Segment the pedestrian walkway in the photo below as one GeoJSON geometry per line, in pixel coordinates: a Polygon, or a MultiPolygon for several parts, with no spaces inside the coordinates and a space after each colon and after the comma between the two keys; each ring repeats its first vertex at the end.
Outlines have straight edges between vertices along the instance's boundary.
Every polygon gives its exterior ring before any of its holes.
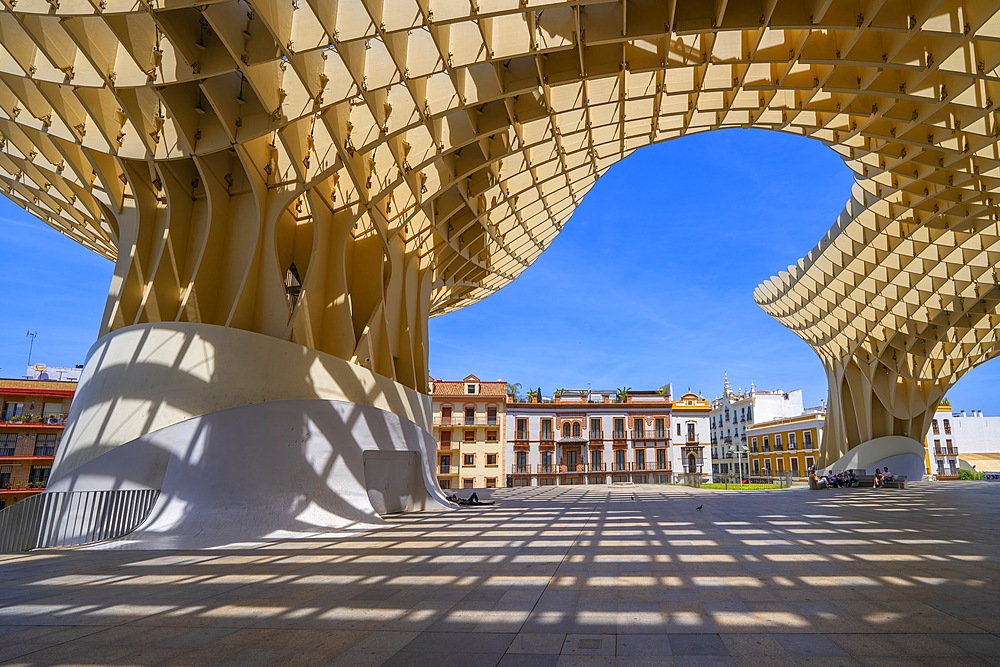
{"type": "Polygon", "coordinates": [[[800,487],[781,491],[732,492],[672,487],[555,487],[493,490],[494,506],[395,517],[386,529],[345,539],[300,540],[205,551],[61,550],[0,558],[0,661],[16,665],[416,665],[431,667],[481,667],[485,665],[1000,665],[1000,483],[917,483],[904,490],[859,489],[812,492],[800,487]]]}

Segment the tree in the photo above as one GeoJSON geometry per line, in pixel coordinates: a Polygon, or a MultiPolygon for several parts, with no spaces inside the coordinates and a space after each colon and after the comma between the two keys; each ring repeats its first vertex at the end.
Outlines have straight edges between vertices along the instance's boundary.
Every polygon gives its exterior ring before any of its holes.
{"type": "Polygon", "coordinates": [[[538,389],[530,389],[527,394],[527,398],[529,403],[534,402],[539,395],[540,397],[540,388],[538,389]]]}
{"type": "Polygon", "coordinates": [[[630,387],[623,387],[616,390],[616,398],[617,402],[622,403],[626,403],[628,399],[629,394],[632,388],[630,387]]]}
{"type": "Polygon", "coordinates": [[[512,402],[520,402],[521,398],[520,395],[521,383],[507,383],[507,392],[512,402]]]}

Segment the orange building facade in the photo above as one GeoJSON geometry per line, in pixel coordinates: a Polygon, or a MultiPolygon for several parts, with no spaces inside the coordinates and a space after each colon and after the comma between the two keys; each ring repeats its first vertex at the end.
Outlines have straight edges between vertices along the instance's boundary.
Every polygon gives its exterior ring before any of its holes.
{"type": "Polygon", "coordinates": [[[56,451],[63,435],[64,423],[77,383],[41,380],[0,379],[0,509],[44,490],[54,461],[56,451]]]}
{"type": "Polygon", "coordinates": [[[507,385],[504,381],[484,382],[473,374],[460,381],[430,380],[434,436],[438,446],[436,468],[438,483],[442,489],[496,488],[504,484],[503,436],[506,427],[505,421],[507,385]]]}
{"type": "MultiPolygon", "coordinates": [[[[530,402],[509,404],[507,411],[506,471],[512,486],[530,486],[630,483],[668,483],[672,481],[671,428],[671,397],[651,391],[639,391],[620,394],[614,391],[582,390],[559,390],[552,399],[533,398],[530,402]]],[[[700,474],[704,463],[700,453],[692,466],[700,474]]]]}
{"type": "Polygon", "coordinates": [[[818,412],[793,417],[774,420],[754,425],[746,429],[749,446],[749,476],[780,476],[790,473],[793,478],[802,479],[806,478],[809,470],[818,459],[819,448],[825,422],[825,414],[818,412]]]}

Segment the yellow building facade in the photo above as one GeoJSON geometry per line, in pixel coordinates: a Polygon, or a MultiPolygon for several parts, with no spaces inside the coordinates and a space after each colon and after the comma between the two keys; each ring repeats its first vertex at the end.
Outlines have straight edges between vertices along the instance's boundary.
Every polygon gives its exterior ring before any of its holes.
{"type": "Polygon", "coordinates": [[[801,479],[807,476],[809,468],[816,464],[825,421],[825,415],[817,412],[804,414],[799,416],[774,420],[755,425],[747,429],[749,466],[749,475],[754,476],[770,476],[791,473],[792,477],[801,479]]]}
{"type": "Polygon", "coordinates": [[[430,380],[434,435],[438,445],[436,467],[438,483],[442,489],[496,488],[503,485],[503,435],[505,431],[505,408],[507,385],[504,381],[484,382],[474,375],[469,375],[461,381],[430,380]]]}

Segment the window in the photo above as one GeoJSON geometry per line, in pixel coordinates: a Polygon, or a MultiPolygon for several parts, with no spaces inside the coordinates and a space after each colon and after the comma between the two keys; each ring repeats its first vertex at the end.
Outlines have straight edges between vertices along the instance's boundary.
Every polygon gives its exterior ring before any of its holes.
{"type": "Polygon", "coordinates": [[[788,434],[788,450],[790,451],[795,450],[797,445],[796,440],[796,433],[793,432],[788,434]]]}
{"type": "Polygon", "coordinates": [[[937,420],[935,419],[936,420],[932,420],[932,428],[933,434],[938,435],[939,433],[939,426],[937,420]]]}
{"type": "Polygon", "coordinates": [[[470,395],[476,394],[477,385],[472,383],[468,383],[467,385],[466,383],[466,393],[470,395]]]}
{"type": "Polygon", "coordinates": [[[645,434],[644,433],[644,420],[641,418],[637,418],[633,420],[633,438],[643,438],[645,434]]]}
{"type": "Polygon", "coordinates": [[[57,443],[57,434],[52,433],[48,434],[40,434],[36,436],[34,451],[34,456],[54,456],[57,443]]]}
{"type": "Polygon", "coordinates": [[[526,440],[528,437],[528,420],[525,418],[518,418],[516,421],[516,439],[522,440],[526,440]]]}
{"type": "Polygon", "coordinates": [[[758,459],[754,459],[753,462],[753,473],[755,476],[760,474],[760,463],[758,459]]]}
{"type": "Polygon", "coordinates": [[[770,441],[769,436],[763,436],[763,451],[770,451],[770,441]]]}
{"type": "Polygon", "coordinates": [[[445,475],[450,474],[451,462],[451,455],[445,455],[440,457],[439,468],[439,474],[445,475]]]}
{"type": "Polygon", "coordinates": [[[463,442],[475,442],[476,438],[475,437],[475,430],[465,430],[463,434],[463,442]]]}
{"type": "Polygon", "coordinates": [[[577,438],[581,437],[581,424],[578,422],[573,422],[572,427],[572,435],[577,438]]]}
{"type": "Polygon", "coordinates": [[[443,449],[452,449],[452,431],[442,431],[440,435],[440,447],[443,449]]]}
{"type": "Polygon", "coordinates": [[[775,451],[780,451],[782,448],[782,433],[781,435],[780,433],[775,435],[775,451]]]}
{"type": "Polygon", "coordinates": [[[515,453],[515,472],[527,472],[527,452],[521,451],[515,453]]]}
{"type": "Polygon", "coordinates": [[[467,406],[464,410],[464,425],[475,425],[475,406],[467,406]]]}
{"type": "Polygon", "coordinates": [[[15,454],[17,435],[16,433],[5,433],[0,435],[0,456],[12,456],[15,454]]]}
{"type": "Polygon", "coordinates": [[[778,474],[782,474],[784,471],[784,459],[780,458],[776,460],[776,469],[778,474]]]}
{"type": "Polygon", "coordinates": [[[602,452],[597,449],[591,449],[591,471],[600,471],[602,467],[602,452]]]}
{"type": "Polygon", "coordinates": [[[498,431],[494,430],[490,430],[492,431],[487,431],[486,436],[486,442],[498,442],[498,431]]]}
{"type": "Polygon", "coordinates": [[[602,435],[601,418],[592,418],[590,421],[590,439],[601,439],[602,435]]]}
{"type": "Polygon", "coordinates": [[[656,438],[665,438],[665,420],[662,418],[656,418],[654,422],[654,430],[656,438]]]}
{"type": "Polygon", "coordinates": [[[463,454],[463,465],[468,466],[475,466],[475,454],[463,454]]]}
{"type": "Polygon", "coordinates": [[[3,417],[3,421],[9,421],[14,417],[19,417],[23,415],[24,403],[16,403],[8,402],[5,406],[3,417]]]}
{"type": "Polygon", "coordinates": [[[497,478],[493,477],[494,478],[485,478],[485,488],[497,488],[497,478]]]}
{"type": "Polygon", "coordinates": [[[492,406],[487,408],[487,425],[493,426],[497,424],[497,407],[492,406]]]}
{"type": "Polygon", "coordinates": [[[474,485],[474,478],[463,478],[462,483],[462,489],[471,489],[475,488],[474,485]]]}
{"type": "Polygon", "coordinates": [[[552,461],[552,452],[545,451],[541,453],[541,468],[540,472],[553,472],[552,461]]]}
{"type": "Polygon", "coordinates": [[[944,418],[943,423],[945,434],[951,434],[951,429],[950,420],[944,418]]]}
{"type": "Polygon", "coordinates": [[[613,425],[613,438],[620,439],[624,439],[625,435],[625,422],[624,418],[614,418],[613,425]]]}
{"type": "Polygon", "coordinates": [[[805,448],[812,448],[812,431],[805,431],[803,434],[803,443],[805,448]]]}
{"type": "Polygon", "coordinates": [[[811,469],[815,466],[814,457],[810,456],[806,456],[806,466],[807,470],[811,469]]]}
{"type": "Polygon", "coordinates": [[[562,425],[562,436],[568,438],[571,434],[571,424],[568,422],[564,422],[562,425]]]}
{"type": "Polygon", "coordinates": [[[752,437],[754,438],[751,438],[751,452],[757,452],[758,450],[758,441],[756,437],[752,437]]]}
{"type": "Polygon", "coordinates": [[[656,465],[658,470],[663,470],[667,469],[666,457],[666,453],[667,453],[665,449],[656,449],[656,465]]]}
{"type": "Polygon", "coordinates": [[[29,485],[33,485],[37,487],[45,487],[51,471],[51,467],[36,467],[32,466],[29,476],[29,485]]]}
{"type": "Polygon", "coordinates": [[[645,470],[645,449],[640,448],[635,450],[635,468],[638,470],[645,470]]]}
{"type": "Polygon", "coordinates": [[[682,434],[682,427],[680,422],[678,422],[677,425],[677,436],[681,436],[682,434]]]}
{"type": "Polygon", "coordinates": [[[450,425],[452,422],[452,406],[442,406],[441,411],[441,425],[450,425]]]}
{"type": "Polygon", "coordinates": [[[498,458],[497,454],[493,453],[486,453],[486,466],[493,467],[497,466],[498,462],[497,460],[498,458]]]}
{"type": "Polygon", "coordinates": [[[551,419],[542,419],[540,423],[541,429],[541,440],[553,440],[553,427],[551,419]]]}
{"type": "Polygon", "coordinates": [[[439,484],[441,489],[443,490],[447,490],[451,489],[451,484],[450,480],[444,479],[446,480],[439,480],[439,484]]]}
{"type": "Polygon", "coordinates": [[[625,449],[616,449],[614,453],[614,462],[616,471],[620,471],[625,470],[625,449]]]}

